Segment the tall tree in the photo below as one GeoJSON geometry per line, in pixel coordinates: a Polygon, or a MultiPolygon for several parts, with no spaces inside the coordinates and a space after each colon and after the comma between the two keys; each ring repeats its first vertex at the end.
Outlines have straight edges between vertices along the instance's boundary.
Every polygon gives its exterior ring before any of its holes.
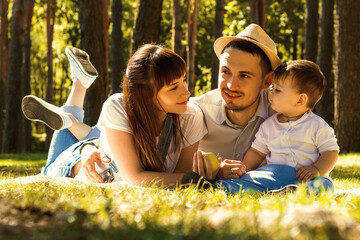
{"type": "Polygon", "coordinates": [[[161,14],[163,0],[138,0],[138,5],[136,17],[134,26],[133,30],[132,41],[132,52],[134,53],[139,47],[145,43],[157,43],[159,39],[160,32],[160,28],[161,14]]]}
{"type": "Polygon", "coordinates": [[[4,128],[4,121],[5,103],[6,87],[8,68],[8,20],[7,16],[8,12],[8,4],[7,0],[0,0],[0,23],[1,21],[0,30],[0,151],[1,153],[2,139],[4,128]]]}
{"type": "MultiPolygon", "coordinates": [[[[52,104],[53,100],[53,53],[52,46],[54,29],[55,19],[56,0],[47,0],[46,5],[46,22],[47,44],[47,66],[48,68],[47,75],[46,101],[52,104]]],[[[53,132],[50,128],[46,127],[46,146],[49,147],[53,132]]]]}
{"type": "Polygon", "coordinates": [[[181,0],[173,0],[172,3],[172,50],[178,54],[181,55],[182,53],[182,42],[181,44],[182,36],[181,16],[181,0]]]}
{"type": "Polygon", "coordinates": [[[122,40],[123,42],[123,35],[122,28],[123,15],[122,10],[123,12],[122,0],[113,0],[111,5],[112,19],[112,24],[111,43],[112,41],[111,48],[111,75],[112,89],[111,94],[121,92],[121,84],[123,75],[126,65],[124,60],[122,51],[123,47],[122,40]]]}
{"type": "Polygon", "coordinates": [[[333,66],[333,55],[334,33],[334,0],[322,0],[321,3],[320,30],[320,38],[318,54],[317,58],[317,62],[321,69],[327,81],[326,89],[321,100],[316,106],[316,113],[323,117],[328,124],[333,125],[334,109],[334,89],[333,66]]]}
{"type": "Polygon", "coordinates": [[[20,90],[22,85],[22,75],[20,70],[22,66],[24,32],[24,0],[14,0],[12,9],[11,30],[11,36],[9,46],[9,56],[7,89],[6,98],[7,96],[5,119],[5,128],[3,140],[3,152],[8,153],[14,153],[19,151],[20,149],[21,142],[19,138],[19,126],[21,126],[21,102],[22,94],[20,90]]]}
{"type": "Polygon", "coordinates": [[[360,118],[360,104],[357,91],[360,89],[360,70],[359,66],[360,58],[360,31],[356,30],[360,21],[360,2],[357,0],[337,0],[337,32],[336,68],[335,75],[335,129],[340,148],[343,152],[348,152],[352,151],[356,152],[360,152],[360,130],[359,126],[360,118]]]}
{"type": "MultiPolygon", "coordinates": [[[[25,13],[25,32],[24,36],[23,55],[23,70],[22,68],[23,76],[23,95],[27,95],[31,93],[30,84],[30,75],[31,65],[30,61],[31,45],[31,37],[30,33],[33,13],[34,4],[34,0],[26,0],[24,5],[25,13]]],[[[19,138],[22,139],[22,152],[30,152],[31,150],[32,139],[31,122],[26,119],[22,115],[22,120],[23,122],[22,127],[22,132],[19,138]]]]}
{"type": "MultiPolygon", "coordinates": [[[[225,0],[216,0],[215,17],[213,32],[213,41],[222,36],[222,32],[224,27],[224,23],[225,5],[225,0]]],[[[216,55],[214,50],[212,47],[212,52],[211,73],[211,89],[214,89],[218,87],[218,83],[219,65],[219,60],[216,55]]]]}
{"type": "Polygon", "coordinates": [[[81,33],[81,48],[88,53],[94,66],[99,71],[99,76],[89,89],[86,95],[84,108],[85,114],[84,122],[90,125],[96,125],[103,103],[108,98],[108,86],[109,76],[108,78],[109,54],[108,43],[109,39],[108,35],[109,31],[108,0],[98,1],[79,0],[79,14],[81,33]]]}
{"type": "Polygon", "coordinates": [[[305,59],[315,62],[316,62],[316,58],[318,45],[319,19],[319,0],[306,0],[306,4],[305,29],[305,59]]]}
{"type": "Polygon", "coordinates": [[[251,0],[251,22],[257,24],[263,28],[265,28],[266,21],[265,8],[265,0],[251,0]]]}
{"type": "Polygon", "coordinates": [[[195,62],[197,31],[197,10],[198,0],[188,0],[187,7],[187,66],[188,80],[189,90],[192,96],[193,94],[194,96],[195,80],[195,62]]]}

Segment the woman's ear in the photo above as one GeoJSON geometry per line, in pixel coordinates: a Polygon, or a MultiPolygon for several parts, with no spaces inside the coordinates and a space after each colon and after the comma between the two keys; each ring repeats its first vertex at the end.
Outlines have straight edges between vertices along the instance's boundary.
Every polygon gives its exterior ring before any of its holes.
{"type": "Polygon", "coordinates": [[[263,84],[262,89],[268,89],[271,85],[273,81],[274,75],[274,71],[269,72],[266,76],[265,76],[263,84]]]}
{"type": "Polygon", "coordinates": [[[297,104],[300,106],[306,106],[307,102],[308,102],[308,98],[307,94],[303,93],[302,92],[299,96],[299,98],[297,104]]]}

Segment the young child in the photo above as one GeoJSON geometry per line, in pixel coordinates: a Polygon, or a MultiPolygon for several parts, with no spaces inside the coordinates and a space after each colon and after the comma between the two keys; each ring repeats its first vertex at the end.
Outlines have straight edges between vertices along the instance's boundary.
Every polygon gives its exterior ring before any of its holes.
{"type": "MultiPolygon", "coordinates": [[[[273,86],[269,94],[269,100],[273,109],[278,112],[266,120],[260,127],[250,148],[245,155],[243,162],[248,173],[239,179],[216,181],[217,185],[221,185],[226,190],[232,192],[249,189],[253,189],[266,192],[284,187],[290,184],[296,185],[300,182],[307,182],[312,185],[311,181],[318,177],[324,177],[318,187],[333,188],[333,183],[328,177],[338,158],[339,148],[332,128],[320,117],[311,111],[321,98],[325,88],[325,79],[320,69],[315,63],[305,60],[297,60],[284,63],[275,70],[273,86]],[[257,169],[265,158],[267,162],[267,166],[257,169]]],[[[194,174],[190,179],[199,180],[194,174]]]]}
{"type": "Polygon", "coordinates": [[[320,69],[315,63],[305,60],[296,60],[284,64],[277,68],[274,73],[274,83],[269,95],[269,100],[273,109],[278,112],[264,122],[260,127],[255,140],[245,156],[243,162],[246,166],[248,171],[256,169],[266,157],[267,164],[282,164],[291,166],[296,168],[298,178],[300,182],[304,181],[308,181],[320,176],[323,177],[328,175],[335,165],[338,158],[339,147],[332,128],[320,117],[315,114],[311,111],[321,98],[325,88],[325,79],[320,69]]]}

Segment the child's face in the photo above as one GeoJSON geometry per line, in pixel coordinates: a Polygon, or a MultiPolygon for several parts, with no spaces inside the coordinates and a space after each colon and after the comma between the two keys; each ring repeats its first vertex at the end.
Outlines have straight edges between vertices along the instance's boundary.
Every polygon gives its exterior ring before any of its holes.
{"type": "Polygon", "coordinates": [[[295,87],[293,87],[291,77],[287,77],[284,81],[281,81],[277,83],[274,83],[269,93],[269,100],[273,109],[279,113],[282,113],[286,115],[290,115],[295,112],[295,107],[296,107],[300,97],[300,95],[295,87]]]}

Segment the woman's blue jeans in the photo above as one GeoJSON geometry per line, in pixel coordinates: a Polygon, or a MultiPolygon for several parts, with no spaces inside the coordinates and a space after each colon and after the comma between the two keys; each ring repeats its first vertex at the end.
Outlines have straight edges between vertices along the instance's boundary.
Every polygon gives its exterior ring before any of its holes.
{"type": "MultiPolygon", "coordinates": [[[[80,149],[84,142],[88,141],[89,139],[96,138],[100,137],[100,130],[95,126],[88,135],[81,141],[75,138],[73,134],[67,129],[59,130],[61,131],[55,131],[52,138],[51,143],[49,148],[47,161],[45,167],[42,167],[41,174],[48,176],[57,177],[65,177],[69,176],[73,167],[80,159],[80,149]]],[[[84,114],[84,110],[78,107],[72,106],[63,106],[62,108],[66,113],[70,113],[78,120],[83,122],[84,114]]]]}
{"type": "MultiPolygon", "coordinates": [[[[221,180],[216,181],[216,183],[224,188],[224,190],[230,193],[235,193],[248,191],[261,192],[267,192],[273,190],[277,190],[282,188],[288,185],[300,185],[300,184],[296,176],[297,172],[295,168],[285,165],[272,164],[264,166],[256,170],[248,172],[239,179],[221,180]]],[[[331,179],[327,177],[320,177],[306,183],[307,191],[315,194],[319,193],[323,189],[329,192],[334,192],[334,185],[331,179]]]]}

